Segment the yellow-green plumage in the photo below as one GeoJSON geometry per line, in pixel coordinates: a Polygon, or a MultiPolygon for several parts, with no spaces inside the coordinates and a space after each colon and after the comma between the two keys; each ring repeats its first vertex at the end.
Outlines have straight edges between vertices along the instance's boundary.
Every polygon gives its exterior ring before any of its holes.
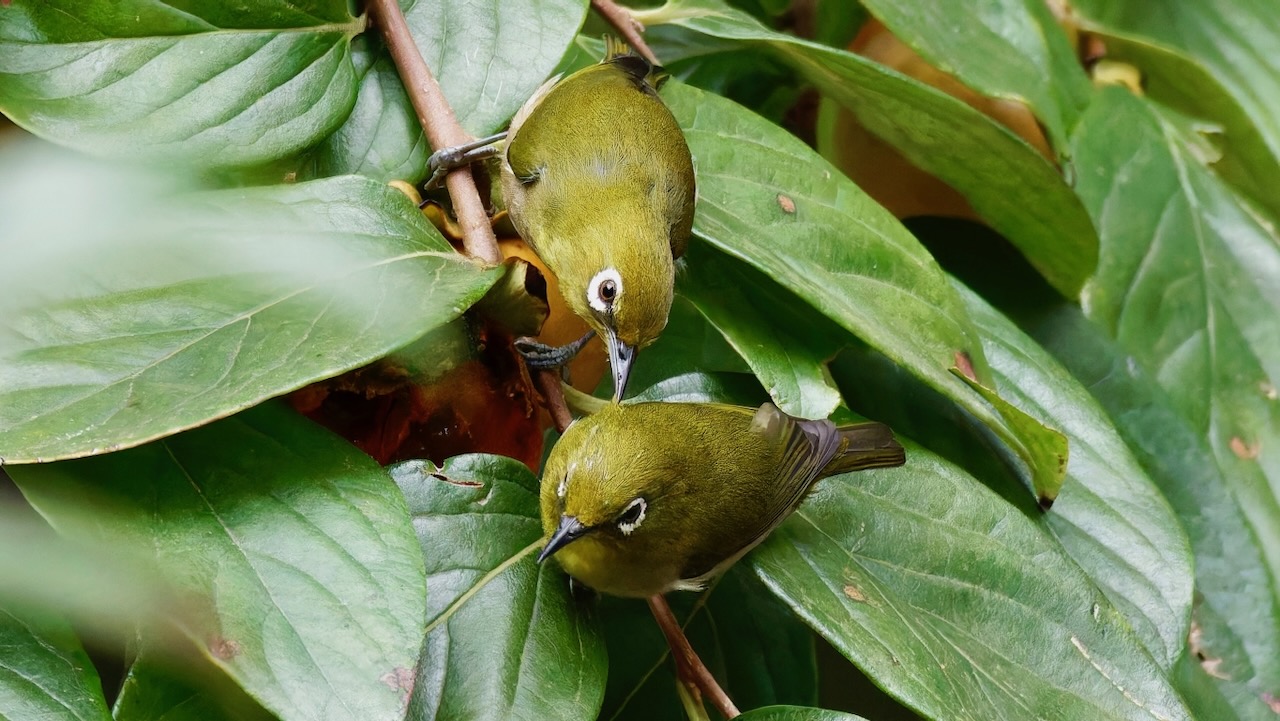
{"type": "Polygon", "coordinates": [[[611,43],[605,61],[544,85],[515,116],[509,129],[502,165],[503,196],[514,225],[558,279],[567,304],[608,342],[621,341],[630,352],[652,343],[665,326],[673,297],[674,259],[682,255],[692,227],[695,187],[692,159],[681,130],[656,90],[665,76],[621,45],[611,43]],[[620,289],[605,311],[592,281],[610,267],[620,276],[620,289]]]}
{"type": "Polygon", "coordinates": [[[569,574],[592,588],[611,595],[645,597],[671,590],[698,588],[744,555],[798,507],[819,479],[860,469],[902,465],[906,456],[886,425],[870,422],[839,427],[827,420],[807,421],[788,416],[769,403],[757,409],[715,404],[643,403],[608,406],[594,415],[575,422],[552,450],[543,474],[540,512],[549,543],[543,557],[552,552],[569,574]],[[638,507],[643,517],[632,524],[638,507]]]}

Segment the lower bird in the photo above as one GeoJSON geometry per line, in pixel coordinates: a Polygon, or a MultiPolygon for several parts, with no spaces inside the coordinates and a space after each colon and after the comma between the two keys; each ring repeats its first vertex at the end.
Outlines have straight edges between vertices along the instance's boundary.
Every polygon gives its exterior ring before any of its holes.
{"type": "Polygon", "coordinates": [[[887,426],[873,421],[839,426],[828,420],[803,420],[787,415],[768,402],[757,409],[727,405],[690,403],[613,404],[572,424],[553,449],[546,464],[539,498],[546,541],[538,562],[554,555],[570,577],[600,592],[621,597],[647,597],[674,590],[700,590],[764,539],[799,506],[820,479],[852,471],[903,465],[906,453],[887,426]]]}

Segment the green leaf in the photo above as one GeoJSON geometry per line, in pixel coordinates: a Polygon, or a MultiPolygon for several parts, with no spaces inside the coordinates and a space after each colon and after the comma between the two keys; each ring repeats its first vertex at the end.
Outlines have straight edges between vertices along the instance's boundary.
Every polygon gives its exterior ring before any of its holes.
{"type": "Polygon", "coordinates": [[[553,564],[538,565],[535,558],[542,541],[537,478],[520,462],[497,456],[470,455],[453,458],[439,469],[427,461],[408,461],[390,469],[408,501],[427,566],[428,624],[408,717],[412,719],[596,719],[604,689],[607,657],[593,614],[571,598],[568,578],[553,564]]]}
{"type": "Polygon", "coordinates": [[[1175,684],[1197,719],[1238,719],[1242,721],[1274,721],[1276,712],[1273,706],[1247,689],[1245,685],[1212,676],[1200,666],[1200,662],[1188,656],[1180,660],[1174,679],[1175,684]]]}
{"type": "Polygon", "coordinates": [[[850,339],[847,332],[821,316],[814,317],[803,302],[779,287],[769,277],[747,265],[694,241],[688,251],[689,262],[678,283],[678,292],[687,297],[747,362],[777,405],[786,413],[806,418],[827,418],[842,400],[825,364],[850,339]]]}
{"type": "Polygon", "coordinates": [[[0,110],[20,125],[45,138],[91,153],[129,159],[144,157],[211,167],[250,166],[291,155],[329,134],[350,112],[355,93],[355,80],[349,54],[349,39],[364,30],[364,20],[350,17],[345,0],[320,0],[304,10],[285,0],[269,0],[236,6],[217,2],[185,2],[181,8],[140,0],[14,0],[0,10],[0,110]]]}
{"type": "Polygon", "coordinates": [[[907,443],[907,466],[826,479],[802,507],[748,558],[762,579],[811,625],[888,692],[927,717],[959,720],[1050,716],[1061,721],[1080,719],[1191,719],[1186,709],[1121,615],[1052,540],[1023,515],[972,478],[916,445],[907,443]]]}
{"type": "MultiPolygon", "coordinates": [[[[849,109],[873,133],[899,150],[910,162],[945,181],[960,192],[987,222],[1012,242],[1063,295],[1074,298],[1096,266],[1096,233],[1080,202],[1056,170],[1035,149],[1001,125],[957,99],[926,86],[857,55],[768,30],[748,16],[715,0],[680,0],[641,19],[669,21],[713,37],[733,40],[774,53],[825,94],[849,109]],[[1028,194],[1037,198],[1035,203],[1024,202],[1028,194]]],[[[772,165],[749,165],[754,179],[772,165]]]]}
{"type": "MultiPolygon", "coordinates": [[[[1081,172],[1078,191],[1097,219],[1103,240],[1100,269],[1085,294],[1084,311],[1165,388],[1176,410],[1186,418],[1194,434],[1206,439],[1231,494],[1236,498],[1269,568],[1280,568],[1280,466],[1270,449],[1280,448],[1280,407],[1274,398],[1280,381],[1280,334],[1275,331],[1280,312],[1280,245],[1272,232],[1252,217],[1219,179],[1199,164],[1184,139],[1144,102],[1116,88],[1102,94],[1078,126],[1074,148],[1081,172]]],[[[1280,693],[1280,676],[1274,671],[1261,681],[1274,694],[1280,693]]],[[[1277,596],[1276,578],[1271,578],[1271,596],[1277,596]]]]}
{"type": "Polygon", "coordinates": [[[975,293],[958,286],[970,313],[982,331],[984,348],[1005,394],[1034,417],[1062,429],[1070,439],[1072,451],[1063,488],[1052,510],[1039,519],[1122,614],[1160,665],[1168,670],[1185,650],[1192,600],[1192,551],[1172,509],[1132,454],[1097,401],[1053,357],[975,293]]]}
{"type": "MultiPolygon", "coordinates": [[[[274,403],[226,420],[129,451],[47,465],[14,467],[8,470],[33,506],[65,535],[129,553],[150,553],[169,578],[205,610],[181,629],[210,659],[281,720],[402,719],[408,690],[398,681],[412,675],[421,642],[425,600],[424,572],[404,501],[384,471],[356,448],[274,403]]],[[[163,617],[143,630],[149,635],[164,633],[163,617]]]]}
{"type": "Polygon", "coordinates": [[[274,721],[275,717],[252,700],[224,674],[210,664],[200,664],[198,669],[187,668],[177,669],[169,658],[148,643],[138,655],[126,674],[113,710],[113,721],[274,721]]]}
{"type": "MultiPolygon", "coordinates": [[[[666,328],[654,344],[637,354],[628,388],[630,397],[637,397],[656,384],[667,380],[677,373],[738,374],[747,375],[751,370],[738,353],[682,293],[687,284],[682,273],[678,280],[677,294],[674,300],[666,328]]],[[[598,390],[612,398],[612,378],[606,373],[598,390]]]]}
{"type": "Polygon", "coordinates": [[[985,96],[1025,103],[1045,127],[1056,149],[1066,151],[1069,131],[1090,99],[1091,87],[1066,36],[1044,0],[999,0],[981,3],[937,3],[930,0],[863,0],[863,5],[897,37],[935,66],[985,96]]]}
{"type": "MultiPolygon", "coordinates": [[[[1275,7],[1272,0],[1235,0],[1229,3],[1178,3],[1158,6],[1142,0],[1078,0],[1072,5],[1087,28],[1148,38],[1182,52],[1194,59],[1233,95],[1259,133],[1273,162],[1280,157],[1280,51],[1280,23],[1275,22],[1275,7]]],[[[1273,181],[1261,188],[1274,206],[1275,185],[1273,181]]],[[[1251,145],[1249,152],[1258,152],[1251,145]]]]}
{"type": "Polygon", "coordinates": [[[1280,157],[1268,148],[1267,141],[1244,107],[1206,66],[1174,49],[1148,39],[1104,30],[1098,34],[1106,40],[1107,58],[1132,64],[1140,70],[1147,96],[1186,115],[1215,123],[1220,127],[1206,129],[1209,139],[1222,148],[1221,156],[1212,162],[1213,170],[1269,211],[1272,217],[1280,220],[1280,197],[1272,190],[1280,184],[1280,157]]]}
{"type": "Polygon", "coordinates": [[[799,140],[730,101],[672,82],[663,94],[684,130],[695,160],[699,190],[694,232],[712,246],[756,268],[983,420],[1030,468],[1031,483],[1040,497],[1054,497],[1063,472],[1056,455],[1038,452],[1046,443],[1026,424],[1010,424],[978,394],[948,372],[959,353],[970,357],[979,380],[990,380],[978,338],[960,300],[932,258],[896,220],[799,140]]]}
{"type": "MultiPolygon", "coordinates": [[[[1002,397],[994,390],[969,377],[964,369],[958,366],[950,369],[951,373],[962,380],[986,400],[1009,424],[1014,431],[1030,440],[1029,450],[1040,456],[1055,458],[1059,469],[1057,486],[1037,487],[1037,500],[1041,507],[1047,509],[1053,504],[1065,481],[1063,477],[1068,466],[1069,444],[1067,436],[1054,428],[1036,419],[1020,408],[1002,397]]],[[[987,346],[984,338],[984,354],[987,346]]]]}
{"type": "Polygon", "coordinates": [[[354,107],[344,123],[317,146],[300,173],[309,178],[356,174],[383,181],[399,179],[416,185],[425,180],[428,158],[431,151],[395,66],[384,46],[376,39],[361,36],[352,42],[352,59],[358,86],[354,107]]]}
{"type": "Polygon", "coordinates": [[[547,78],[569,48],[583,22],[588,4],[587,0],[492,0],[480,3],[461,3],[450,0],[412,0],[404,10],[412,35],[465,130],[480,137],[502,129],[511,116],[547,78]]]}
{"type": "Polygon", "coordinates": [[[0,607],[0,705],[0,719],[65,719],[69,721],[107,721],[110,717],[96,670],[70,627],[63,622],[48,618],[20,617],[0,607]]]}
{"type": "MultiPolygon", "coordinates": [[[[667,596],[696,653],[741,710],[781,703],[811,704],[817,700],[817,675],[813,633],[779,602],[745,566],[734,567],[704,594],[673,593],[667,596]]],[[[640,600],[601,598],[601,615],[609,651],[609,680],[601,720],[618,721],[680,717],[681,706],[674,690],[677,682],[668,647],[646,604],[640,600]]]]}
{"type": "MultiPolygon", "coordinates": [[[[137,625],[148,618],[175,617],[181,624],[194,609],[183,603],[154,566],[122,548],[107,548],[99,545],[72,541],[57,536],[47,524],[25,505],[0,503],[0,579],[0,606],[24,614],[62,614],[83,632],[105,638],[130,637],[137,625]]],[[[0,472],[0,481],[7,484],[8,479],[0,472]]]]}
{"type": "MultiPolygon", "coordinates": [[[[482,3],[461,3],[444,0],[401,0],[407,22],[418,47],[464,129],[476,136],[486,136],[503,129],[509,119],[556,67],[571,46],[585,15],[586,0],[494,0],[482,3]]],[[[383,180],[400,179],[417,185],[427,177],[427,159],[432,152],[387,49],[379,40],[353,43],[353,57],[358,87],[354,108],[344,124],[318,146],[303,174],[310,178],[352,173],[383,180]]]]}
{"type": "Polygon", "coordinates": [[[772,706],[747,712],[738,717],[742,721],[865,721],[863,717],[841,712],[823,709],[794,706],[772,706]]]}
{"type": "Polygon", "coordinates": [[[1184,673],[1175,676],[1185,697],[1193,704],[1213,687],[1222,687],[1233,703],[1256,707],[1262,694],[1280,695],[1280,603],[1273,568],[1267,561],[1240,499],[1233,495],[1203,432],[1197,430],[1175,410],[1166,392],[1116,343],[1108,338],[1075,307],[1062,306],[1023,321],[1024,326],[1088,388],[1113,419],[1121,435],[1173,507],[1189,537],[1195,558],[1196,600],[1192,618],[1202,659],[1223,679],[1184,673]],[[1235,687],[1252,688],[1252,693],[1238,694],[1235,687]]]}
{"type": "Polygon", "coordinates": [[[84,167],[51,161],[28,177],[30,182],[0,201],[0,262],[13,279],[0,303],[0,457],[9,463],[70,458],[132,446],[225,416],[280,394],[368,363],[453,319],[482,295],[498,276],[458,256],[401,193],[373,181],[351,176],[302,184],[163,196],[106,172],[86,172],[80,177],[104,192],[77,208],[67,208],[60,173],[84,167]]]}

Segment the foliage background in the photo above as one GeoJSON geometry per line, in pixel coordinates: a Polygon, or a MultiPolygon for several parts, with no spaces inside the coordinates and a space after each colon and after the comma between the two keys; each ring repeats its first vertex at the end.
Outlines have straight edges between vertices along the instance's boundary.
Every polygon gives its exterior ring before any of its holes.
{"type": "MultiPolygon", "coordinates": [[[[892,424],[909,449],[906,467],[829,480],[775,535],[705,594],[673,598],[697,649],[750,718],[1113,719],[1268,719],[1280,714],[1280,524],[1276,381],[1280,373],[1280,199],[1280,17],[1262,0],[1157,5],[1139,0],[994,0],[976,5],[903,0],[681,0],[637,13],[675,79],[663,91],[694,152],[700,193],[695,230],[664,339],[640,356],[632,388],[641,399],[773,402],[797,416],[872,417],[892,424]]],[[[0,458],[13,482],[0,513],[0,718],[146,719],[667,718],[683,716],[661,638],[640,604],[573,594],[555,564],[538,567],[537,475],[545,425],[510,339],[542,311],[517,268],[485,269],[467,261],[389,180],[422,181],[429,151],[385,47],[357,7],[341,0],[253,4],[11,0],[0,5],[0,112],[44,141],[1,134],[0,458]]],[[[464,126],[478,136],[498,130],[546,77],[596,60],[604,27],[581,0],[403,1],[413,35],[464,126]]],[[[574,336],[553,291],[546,338],[574,336]]],[[[595,386],[599,356],[573,367],[579,386],[595,386]]]]}

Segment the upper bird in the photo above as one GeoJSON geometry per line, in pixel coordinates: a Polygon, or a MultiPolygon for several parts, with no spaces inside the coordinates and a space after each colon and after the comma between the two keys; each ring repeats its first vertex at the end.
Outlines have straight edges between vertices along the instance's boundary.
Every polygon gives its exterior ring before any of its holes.
{"type": "Polygon", "coordinates": [[[554,555],[571,576],[596,590],[616,596],[646,597],[671,591],[698,589],[757,545],[798,506],[821,478],[850,471],[903,465],[906,455],[887,426],[872,421],[838,427],[829,420],[802,420],[787,415],[768,402],[757,409],[726,405],[691,403],[612,404],[570,426],[553,449],[545,466],[540,495],[542,522],[547,539],[539,561],[554,555]]]}
{"type": "Polygon", "coordinates": [[[602,62],[544,84],[515,115],[508,129],[501,174],[504,199],[513,224],[557,278],[568,306],[607,342],[617,400],[623,396],[636,351],[655,341],[666,325],[673,297],[674,261],[683,254],[691,231],[695,198],[695,180],[691,154],[679,125],[656,91],[668,76],[619,42],[606,37],[607,53],[602,62]]]}

